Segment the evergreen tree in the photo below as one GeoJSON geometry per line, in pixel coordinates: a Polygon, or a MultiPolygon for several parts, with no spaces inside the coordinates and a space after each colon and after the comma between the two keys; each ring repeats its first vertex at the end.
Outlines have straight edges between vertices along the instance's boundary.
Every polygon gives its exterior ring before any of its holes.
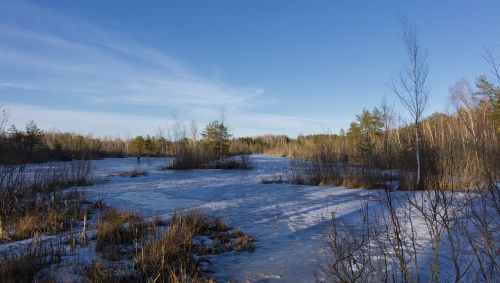
{"type": "Polygon", "coordinates": [[[145,153],[149,155],[150,154],[153,152],[154,148],[154,143],[152,138],[150,137],[152,136],[147,135],[145,140],[144,141],[144,149],[145,153]]]}
{"type": "Polygon", "coordinates": [[[230,140],[231,135],[229,134],[227,126],[223,123],[216,120],[208,124],[202,133],[202,137],[203,147],[210,152],[214,153],[217,159],[221,159],[227,154],[229,150],[230,140]]]}
{"type": "Polygon", "coordinates": [[[42,146],[43,146],[43,131],[40,129],[38,127],[34,121],[30,121],[26,126],[23,142],[25,146],[29,151],[29,152],[33,152],[38,148],[42,146]]]}
{"type": "Polygon", "coordinates": [[[376,137],[382,135],[383,121],[382,113],[375,107],[372,112],[365,109],[363,109],[361,114],[356,115],[356,120],[350,124],[350,127],[348,131],[348,136],[356,145],[361,158],[364,160],[370,160],[375,147],[375,143],[376,137]]]}
{"type": "Polygon", "coordinates": [[[144,137],[140,136],[138,136],[134,138],[132,142],[132,146],[134,150],[137,154],[142,155],[145,150],[145,142],[144,137]]]}
{"type": "Polygon", "coordinates": [[[497,135],[500,135],[500,86],[496,86],[491,82],[484,76],[480,76],[477,80],[476,85],[479,90],[478,93],[479,95],[486,96],[490,102],[491,108],[490,116],[494,123],[497,135]]]}

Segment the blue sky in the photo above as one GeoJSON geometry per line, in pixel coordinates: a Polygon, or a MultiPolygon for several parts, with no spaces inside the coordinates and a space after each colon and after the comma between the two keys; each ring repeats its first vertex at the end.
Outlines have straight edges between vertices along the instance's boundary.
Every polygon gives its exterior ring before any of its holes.
{"type": "Polygon", "coordinates": [[[273,133],[294,136],[301,133],[336,132],[342,127],[347,128],[351,120],[363,107],[370,108],[379,105],[384,95],[391,106],[402,110],[388,85],[398,75],[406,58],[400,36],[399,18],[404,15],[417,27],[421,45],[428,50],[430,99],[428,113],[447,110],[449,87],[462,78],[472,81],[480,74],[488,74],[488,65],[480,58],[484,47],[495,48],[500,56],[500,1],[395,1],[134,1],[0,0],[0,100],[10,112],[10,122],[21,127],[30,120],[35,120],[43,128],[94,134],[99,136],[128,137],[139,134],[155,134],[159,126],[166,129],[174,116],[187,123],[194,119],[201,128],[207,122],[218,118],[223,107],[232,132],[237,136],[273,133]]]}

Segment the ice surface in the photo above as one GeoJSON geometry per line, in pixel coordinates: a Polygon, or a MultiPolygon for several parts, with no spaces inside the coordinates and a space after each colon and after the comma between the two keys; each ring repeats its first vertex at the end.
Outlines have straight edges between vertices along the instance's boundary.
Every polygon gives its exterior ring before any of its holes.
{"type": "MultiPolygon", "coordinates": [[[[333,212],[337,219],[355,225],[362,217],[364,200],[368,200],[369,211],[377,212],[386,209],[375,199],[383,197],[383,191],[375,190],[348,189],[337,187],[317,187],[287,184],[261,184],[263,178],[272,179],[273,174],[289,174],[289,159],[254,155],[252,157],[255,168],[251,170],[191,170],[175,171],[162,169],[167,163],[167,158],[143,158],[139,166],[134,158],[114,158],[93,161],[96,173],[103,181],[94,186],[81,188],[89,193],[89,197],[103,200],[108,205],[122,209],[135,211],[146,217],[159,216],[167,219],[176,211],[187,209],[202,209],[208,214],[222,218],[230,226],[238,228],[251,235],[256,239],[256,248],[254,253],[243,252],[239,253],[233,252],[212,256],[209,277],[225,282],[229,280],[236,280],[240,282],[315,282],[324,259],[327,246],[323,235],[333,212]],[[146,170],[149,174],[133,178],[117,176],[116,173],[135,169],[146,170]]],[[[425,222],[418,215],[412,220],[416,231],[420,268],[423,274],[422,281],[427,281],[426,275],[429,270],[432,248],[431,240],[425,222]]],[[[440,256],[443,260],[441,267],[442,278],[453,278],[448,252],[446,250],[446,239],[443,239],[440,256]]],[[[81,262],[81,266],[88,264],[94,256],[92,249],[88,247],[75,253],[81,262]]],[[[17,242],[0,245],[0,251],[15,250],[30,243],[30,239],[17,242]]],[[[394,201],[398,214],[402,213],[399,201],[394,201]]],[[[59,268],[73,268],[69,261],[67,265],[61,264],[59,268]]],[[[421,192],[414,192],[416,201],[420,198],[421,192]]],[[[402,195],[409,193],[395,191],[391,194],[402,195]]],[[[465,254],[469,254],[464,245],[463,250],[465,254]]],[[[477,270],[473,264],[472,269],[477,270]]]]}
{"type": "MultiPolygon", "coordinates": [[[[141,168],[148,169],[149,175],[134,178],[124,177],[114,177],[92,189],[95,198],[102,198],[109,205],[137,211],[145,216],[168,215],[180,209],[201,208],[209,214],[223,218],[230,226],[237,227],[256,238],[256,249],[254,253],[230,253],[212,257],[213,273],[211,277],[222,280],[232,279],[240,281],[259,281],[313,282],[319,270],[321,259],[321,251],[325,246],[322,236],[326,221],[332,212],[340,212],[346,215],[360,209],[360,202],[371,191],[326,187],[315,187],[286,184],[261,184],[262,177],[270,177],[277,172],[288,172],[289,159],[254,155],[253,159],[255,167],[253,170],[201,170],[167,171],[160,169],[166,162],[166,158],[142,158],[141,168]]],[[[132,170],[137,166],[135,158],[126,159],[107,159],[94,161],[96,171],[102,178],[113,172],[132,170]]]]}

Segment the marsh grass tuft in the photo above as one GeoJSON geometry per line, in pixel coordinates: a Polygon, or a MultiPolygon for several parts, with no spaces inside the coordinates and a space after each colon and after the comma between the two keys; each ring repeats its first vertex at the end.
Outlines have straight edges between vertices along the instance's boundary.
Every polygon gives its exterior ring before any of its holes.
{"type": "Polygon", "coordinates": [[[107,259],[119,259],[122,252],[122,246],[130,245],[139,240],[143,235],[148,224],[136,213],[120,211],[113,208],[103,213],[105,214],[97,221],[97,235],[96,250],[102,253],[107,259]]]}
{"type": "Polygon", "coordinates": [[[242,232],[231,228],[220,219],[207,216],[199,210],[191,210],[173,215],[168,223],[162,226],[162,222],[157,219],[147,221],[134,213],[109,209],[97,223],[97,238],[96,251],[101,252],[105,259],[117,262],[129,262],[132,269],[130,273],[121,273],[101,262],[95,261],[85,269],[85,277],[89,280],[112,282],[131,280],[135,282],[208,282],[203,267],[203,263],[208,255],[234,251],[240,252],[253,251],[254,247],[254,239],[242,232]]]}

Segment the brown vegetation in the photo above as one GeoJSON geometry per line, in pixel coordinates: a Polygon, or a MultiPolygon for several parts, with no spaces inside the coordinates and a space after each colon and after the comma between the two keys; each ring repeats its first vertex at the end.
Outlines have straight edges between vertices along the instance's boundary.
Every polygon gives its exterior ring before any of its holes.
{"type": "Polygon", "coordinates": [[[123,177],[128,177],[133,178],[141,176],[147,176],[148,174],[148,172],[139,168],[135,168],[135,169],[128,171],[122,171],[115,173],[111,173],[106,176],[110,177],[114,177],[116,176],[123,177]]]}
{"type": "MultiPolygon", "coordinates": [[[[379,187],[398,176],[400,189],[416,189],[417,177],[414,156],[414,125],[396,124],[397,120],[375,112],[371,118],[380,120],[380,125],[370,135],[359,134],[352,128],[347,134],[333,135],[318,135],[301,137],[280,148],[283,153],[294,158],[291,163],[292,179],[295,183],[342,185],[345,179],[347,185],[363,184],[364,186],[379,187]]],[[[479,188],[485,181],[494,187],[495,180],[500,179],[500,161],[495,157],[500,155],[500,136],[496,133],[494,121],[490,119],[492,110],[489,98],[482,98],[467,85],[460,83],[452,91],[452,101],[457,111],[453,114],[434,114],[420,122],[421,150],[421,189],[430,188],[436,186],[452,188],[479,188]]],[[[359,125],[363,123],[360,118],[359,125]]]]}
{"type": "Polygon", "coordinates": [[[108,260],[131,260],[132,271],[126,272],[115,272],[112,264],[105,264],[99,261],[94,261],[85,271],[85,276],[92,280],[104,280],[108,282],[127,282],[131,281],[148,282],[152,280],[163,282],[184,282],[188,281],[201,282],[207,281],[202,268],[202,264],[206,255],[215,254],[231,251],[252,251],[254,240],[249,236],[239,231],[234,231],[219,219],[213,219],[196,210],[174,214],[166,227],[160,227],[158,220],[148,221],[144,220],[136,214],[128,212],[122,212],[112,209],[107,212],[97,225],[97,241],[96,250],[103,253],[108,260]],[[203,237],[212,240],[211,244],[204,243],[203,237]]]}
{"type": "Polygon", "coordinates": [[[169,165],[165,168],[170,169],[178,170],[199,169],[251,169],[253,166],[251,159],[248,155],[230,156],[225,156],[221,159],[206,149],[204,150],[199,147],[191,145],[185,145],[179,149],[169,165]]]}
{"type": "Polygon", "coordinates": [[[31,244],[24,249],[19,249],[14,252],[7,255],[4,253],[0,259],[0,278],[2,282],[30,282],[38,276],[37,272],[53,264],[61,261],[61,257],[63,253],[62,247],[55,247],[42,242],[36,238],[31,244]]]}
{"type": "Polygon", "coordinates": [[[85,216],[86,210],[82,207],[84,200],[82,193],[77,189],[67,189],[71,187],[92,184],[92,170],[89,162],[83,161],[69,164],[55,164],[51,166],[30,166],[18,165],[0,166],[0,242],[29,238],[39,234],[56,234],[69,228],[85,216]]]}
{"type": "Polygon", "coordinates": [[[112,258],[116,259],[119,258],[120,247],[124,245],[126,246],[130,245],[135,241],[141,238],[145,232],[146,226],[146,222],[137,214],[129,212],[121,212],[113,208],[104,212],[104,215],[101,215],[97,223],[97,231],[96,250],[104,254],[108,258],[112,258]]]}

